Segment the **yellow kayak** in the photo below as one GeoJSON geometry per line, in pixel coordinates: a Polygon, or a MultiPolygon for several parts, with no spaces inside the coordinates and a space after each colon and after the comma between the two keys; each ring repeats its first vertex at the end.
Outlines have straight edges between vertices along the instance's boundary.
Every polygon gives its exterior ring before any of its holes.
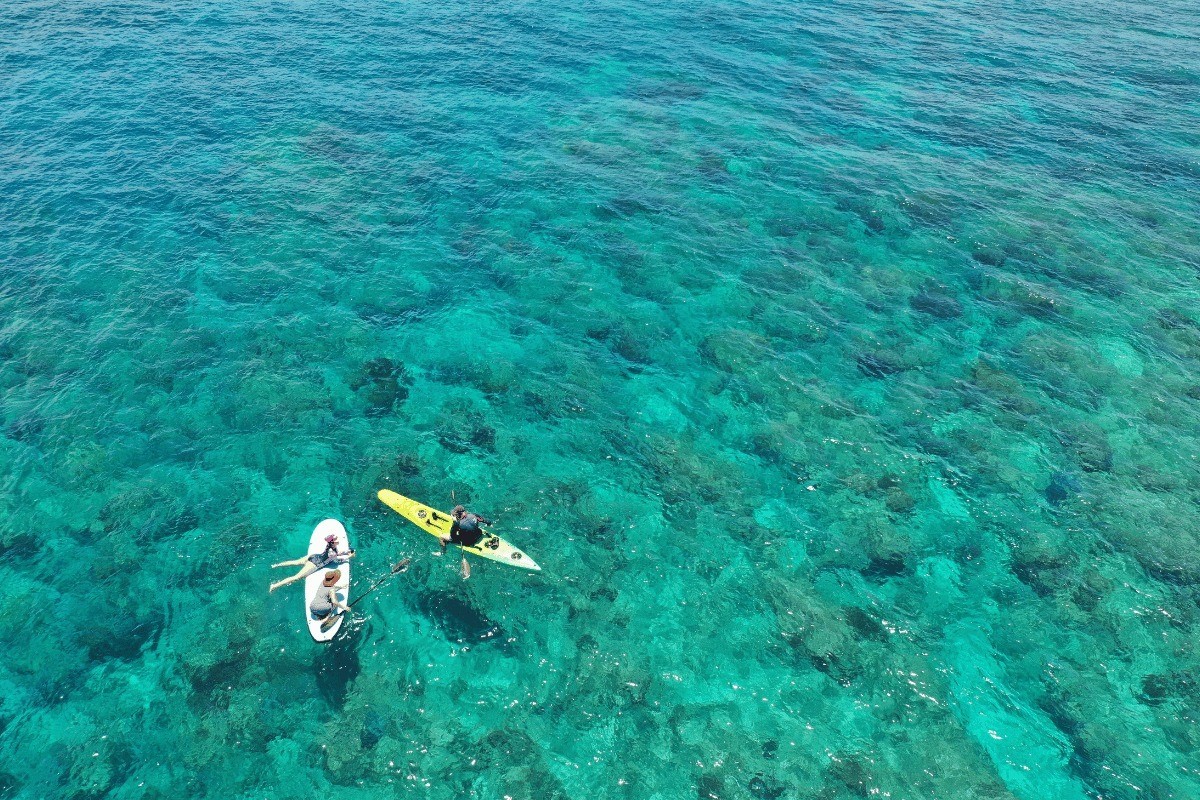
{"type": "MultiPolygon", "coordinates": [[[[451,525],[450,515],[386,489],[378,492],[379,499],[386,505],[421,529],[438,538],[448,535],[451,525]]],[[[540,566],[523,552],[501,538],[485,531],[485,537],[479,541],[477,545],[469,547],[458,545],[463,551],[487,559],[534,571],[540,571],[540,566]]]]}

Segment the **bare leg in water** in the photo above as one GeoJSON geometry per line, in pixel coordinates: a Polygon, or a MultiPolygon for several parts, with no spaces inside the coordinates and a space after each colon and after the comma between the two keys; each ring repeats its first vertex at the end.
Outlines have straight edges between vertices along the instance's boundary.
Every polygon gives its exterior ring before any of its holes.
{"type": "Polygon", "coordinates": [[[269,592],[274,592],[276,589],[302,579],[306,577],[317,569],[317,566],[307,558],[291,560],[277,563],[272,565],[272,568],[288,566],[302,566],[301,570],[296,574],[290,577],[271,584],[269,592]]]}

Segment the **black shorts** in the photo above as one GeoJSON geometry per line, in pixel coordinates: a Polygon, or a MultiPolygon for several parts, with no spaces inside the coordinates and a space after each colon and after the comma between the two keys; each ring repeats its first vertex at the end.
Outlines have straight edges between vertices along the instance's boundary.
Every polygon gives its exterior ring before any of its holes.
{"type": "Polygon", "coordinates": [[[456,529],[451,531],[449,538],[452,543],[467,547],[475,547],[484,536],[483,530],[468,530],[456,529]]]}

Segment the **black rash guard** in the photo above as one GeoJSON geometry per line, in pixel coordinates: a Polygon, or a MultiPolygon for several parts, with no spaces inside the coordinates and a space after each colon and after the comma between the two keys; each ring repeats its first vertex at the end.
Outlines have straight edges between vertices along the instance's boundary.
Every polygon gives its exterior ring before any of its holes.
{"type": "Polygon", "coordinates": [[[476,545],[485,535],[482,529],[481,524],[492,524],[488,520],[468,512],[459,519],[453,520],[449,534],[450,542],[471,548],[476,545]]]}

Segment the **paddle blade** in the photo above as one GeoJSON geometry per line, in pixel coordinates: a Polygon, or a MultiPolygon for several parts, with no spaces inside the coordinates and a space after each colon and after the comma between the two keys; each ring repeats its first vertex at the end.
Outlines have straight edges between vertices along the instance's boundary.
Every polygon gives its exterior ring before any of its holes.
{"type": "Polygon", "coordinates": [[[323,620],[320,627],[322,632],[326,632],[335,625],[342,615],[341,613],[331,613],[329,617],[323,620]]]}

